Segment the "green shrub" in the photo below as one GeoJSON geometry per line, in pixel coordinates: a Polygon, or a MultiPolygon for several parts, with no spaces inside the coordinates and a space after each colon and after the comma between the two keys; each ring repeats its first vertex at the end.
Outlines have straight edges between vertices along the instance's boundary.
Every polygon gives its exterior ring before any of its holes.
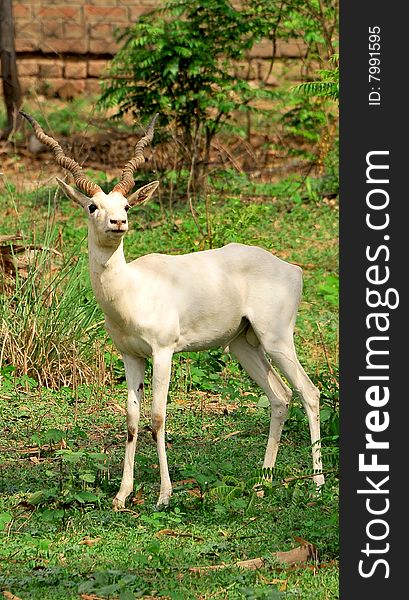
{"type": "Polygon", "coordinates": [[[197,183],[209,160],[210,142],[234,111],[256,110],[251,101],[260,96],[271,96],[271,92],[253,88],[235,73],[234,62],[239,60],[261,35],[255,19],[251,20],[246,13],[235,9],[227,0],[170,0],[161,8],[141,17],[135,24],[120,35],[118,40],[124,44],[112,62],[100,102],[101,106],[114,106],[118,108],[117,116],[121,116],[128,111],[145,121],[154,113],[159,112],[159,122],[163,125],[174,125],[186,164],[192,166],[193,179],[197,183]]]}

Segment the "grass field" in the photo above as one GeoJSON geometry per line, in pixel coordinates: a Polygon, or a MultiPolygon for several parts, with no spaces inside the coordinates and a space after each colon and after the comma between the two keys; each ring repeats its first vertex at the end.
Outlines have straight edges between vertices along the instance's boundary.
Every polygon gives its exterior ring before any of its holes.
{"type": "Polygon", "coordinates": [[[219,350],[175,356],[168,409],[167,432],[168,460],[175,491],[168,511],[154,509],[159,487],[158,459],[149,428],[150,372],[148,368],[137,452],[135,493],[124,512],[112,512],[111,503],[120,482],[125,436],[125,384],[121,360],[105,335],[87,278],[86,223],[81,211],[64,198],[55,198],[54,189],[38,185],[23,190],[24,171],[16,179],[0,178],[1,208],[6,218],[0,223],[0,236],[22,232],[25,245],[42,246],[27,273],[1,292],[0,467],[0,585],[4,591],[23,599],[38,600],[157,597],[202,599],[219,598],[330,600],[338,598],[338,405],[337,386],[338,204],[289,179],[273,184],[254,184],[243,178],[214,180],[207,199],[207,221],[204,201],[195,206],[202,229],[212,234],[203,239],[187,206],[181,201],[169,209],[155,202],[132,211],[125,250],[128,261],[148,252],[182,253],[235,241],[259,245],[304,268],[304,292],[297,322],[295,342],[301,362],[322,393],[321,415],[326,484],[318,496],[308,475],[311,467],[308,425],[298,397],[294,397],[278,456],[275,484],[265,487],[264,499],[253,493],[253,482],[259,477],[270,420],[266,399],[233,359],[219,350]],[[300,537],[318,550],[314,560],[293,565],[281,564],[275,554],[301,545],[300,537]],[[237,566],[236,562],[262,558],[262,565],[255,569],[237,566]],[[53,280],[53,298],[45,302],[44,290],[53,280]],[[29,345],[34,349],[31,358],[18,350],[29,345]],[[41,367],[44,374],[41,386],[35,370],[41,367]],[[46,368],[57,357],[61,367],[46,368]]]}

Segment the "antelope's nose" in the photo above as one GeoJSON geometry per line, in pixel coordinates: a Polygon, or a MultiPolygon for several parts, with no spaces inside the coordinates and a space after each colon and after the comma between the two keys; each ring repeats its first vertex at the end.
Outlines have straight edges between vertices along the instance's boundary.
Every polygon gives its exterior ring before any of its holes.
{"type": "Polygon", "coordinates": [[[126,220],[114,219],[110,219],[110,223],[113,225],[117,225],[126,224],[126,220]]]}

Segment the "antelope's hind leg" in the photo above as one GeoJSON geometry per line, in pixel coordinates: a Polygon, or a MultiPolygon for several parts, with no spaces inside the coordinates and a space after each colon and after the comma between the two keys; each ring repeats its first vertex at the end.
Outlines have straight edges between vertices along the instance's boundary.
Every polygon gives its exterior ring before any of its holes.
{"type": "Polygon", "coordinates": [[[145,364],[145,359],[125,356],[123,358],[128,389],[127,410],[127,438],[125,450],[125,456],[123,468],[123,474],[120,488],[113,502],[114,509],[118,510],[125,506],[125,500],[133,490],[134,478],[134,460],[137,440],[139,419],[140,415],[140,405],[143,397],[145,364]]]}
{"type": "Polygon", "coordinates": [[[288,408],[292,393],[286,384],[282,380],[270,364],[266,358],[262,347],[254,335],[254,341],[255,345],[249,343],[247,337],[249,335],[244,333],[232,341],[229,347],[231,352],[237,359],[250,376],[263,390],[270,401],[271,413],[268,440],[263,465],[264,468],[273,468],[275,463],[282,431],[288,412],[288,408]]]}
{"type": "Polygon", "coordinates": [[[313,478],[318,487],[324,484],[324,476],[322,473],[322,466],[320,434],[320,395],[319,391],[312,382],[301,365],[297,357],[294,345],[292,334],[284,337],[265,336],[261,342],[265,350],[270,357],[272,361],[281,371],[300,396],[308,419],[310,431],[314,477],[313,478]]]}

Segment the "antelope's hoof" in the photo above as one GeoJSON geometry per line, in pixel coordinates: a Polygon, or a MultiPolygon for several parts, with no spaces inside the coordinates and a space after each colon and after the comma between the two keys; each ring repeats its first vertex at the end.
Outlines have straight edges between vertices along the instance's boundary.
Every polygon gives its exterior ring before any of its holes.
{"type": "Polygon", "coordinates": [[[318,474],[314,476],[313,479],[317,487],[317,491],[319,491],[321,487],[322,486],[323,486],[325,482],[325,478],[323,474],[318,474]]]}
{"type": "Polygon", "coordinates": [[[157,503],[156,506],[157,509],[164,509],[168,508],[170,503],[171,493],[167,494],[162,494],[160,495],[157,503]]]}
{"type": "Polygon", "coordinates": [[[262,498],[264,498],[265,494],[262,484],[258,483],[256,483],[253,487],[253,491],[257,497],[262,498]]]}

